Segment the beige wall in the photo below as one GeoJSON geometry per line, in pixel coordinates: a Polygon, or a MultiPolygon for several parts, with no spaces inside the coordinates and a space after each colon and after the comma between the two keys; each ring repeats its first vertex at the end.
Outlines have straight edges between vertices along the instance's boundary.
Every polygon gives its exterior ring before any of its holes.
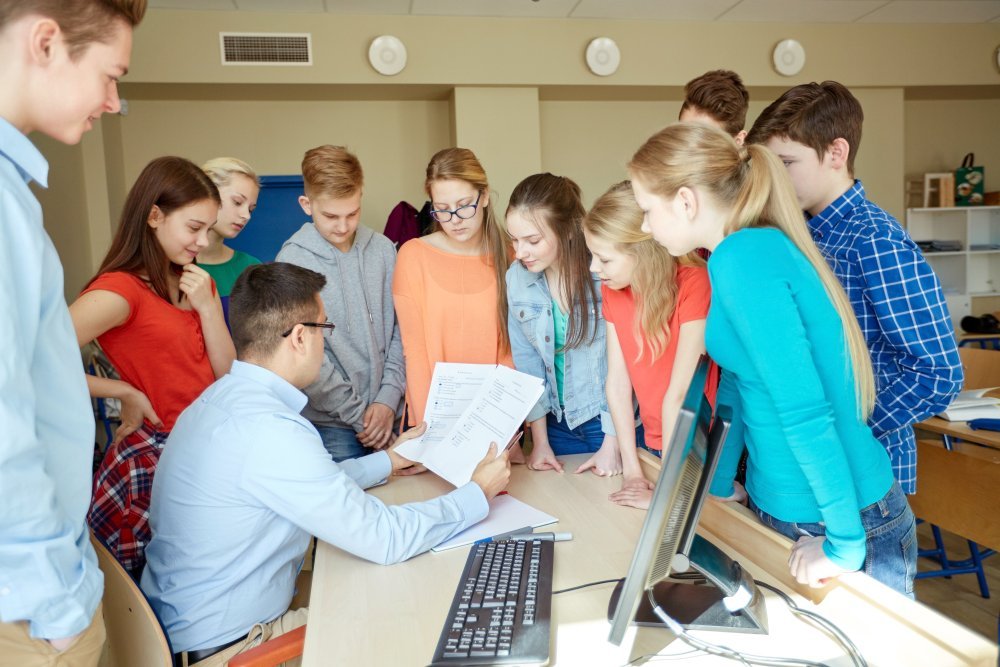
{"type": "Polygon", "coordinates": [[[366,172],[365,224],[381,230],[388,211],[400,199],[421,203],[423,171],[430,154],[457,141],[480,155],[503,202],[519,179],[541,169],[571,176],[581,184],[587,204],[624,174],[624,162],[646,137],[675,118],[685,81],[711,68],[731,67],[742,73],[753,99],[749,121],[785,88],[806,81],[833,78],[850,85],[865,107],[866,123],[857,169],[872,198],[899,218],[903,216],[904,175],[953,166],[967,150],[975,150],[989,177],[1000,168],[1000,149],[994,124],[1000,110],[1000,76],[991,58],[999,37],[995,25],[823,25],[666,23],[662,22],[350,16],[151,10],[137,33],[131,70],[121,91],[131,102],[128,116],[106,118],[78,149],[46,145],[55,176],[45,204],[47,223],[66,264],[67,293],[74,294],[102,257],[127,189],[146,161],[161,154],[180,154],[197,162],[226,153],[248,160],[261,174],[296,174],[303,150],[321,143],[346,143],[360,156],[366,172]],[[219,64],[218,31],[280,31],[313,33],[314,67],[225,67],[219,64]],[[366,64],[367,45],[378,34],[396,34],[408,46],[408,67],[396,77],[381,77],[366,64]],[[583,47],[596,34],[614,37],[622,50],[622,67],[613,77],[590,75],[583,62],[583,47]],[[775,42],[787,37],[799,38],[807,50],[806,67],[797,77],[783,78],[772,71],[768,56],[775,42]],[[461,35],[466,41],[430,41],[428,34],[461,35]]]}
{"type": "Polygon", "coordinates": [[[1000,190],[1000,100],[996,99],[978,100],[908,100],[905,104],[905,172],[908,177],[918,177],[926,172],[948,172],[958,167],[965,153],[974,152],[977,165],[986,165],[985,182],[987,191],[1000,190]]]}

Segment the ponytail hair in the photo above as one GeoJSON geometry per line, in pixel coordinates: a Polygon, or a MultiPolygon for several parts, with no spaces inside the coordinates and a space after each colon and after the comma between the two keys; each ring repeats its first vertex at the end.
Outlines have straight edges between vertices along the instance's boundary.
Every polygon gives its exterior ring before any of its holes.
{"type": "Polygon", "coordinates": [[[629,180],[618,183],[598,198],[584,219],[583,227],[588,234],[613,244],[616,249],[634,258],[635,266],[630,286],[637,305],[632,334],[638,345],[637,362],[646,354],[647,345],[653,360],[661,356],[668,346],[670,337],[669,322],[677,300],[678,287],[676,278],[678,262],[647,233],[642,231],[643,213],[635,200],[629,180]]]}
{"type": "MultiPolygon", "coordinates": [[[[497,294],[497,330],[501,354],[506,355],[511,350],[507,324],[508,307],[506,289],[506,272],[510,262],[506,237],[496,218],[493,204],[497,195],[490,188],[484,168],[471,150],[457,147],[444,149],[434,155],[426,168],[425,193],[431,198],[431,186],[434,182],[442,180],[461,180],[471,185],[478,191],[489,196],[488,204],[481,205],[483,212],[482,250],[495,274],[497,294]]],[[[434,221],[434,231],[442,230],[439,222],[434,221]]]]}
{"type": "Polygon", "coordinates": [[[590,270],[590,256],[583,234],[582,223],[585,213],[580,187],[569,178],[546,173],[528,176],[515,187],[509,201],[506,215],[516,212],[525,218],[534,222],[537,227],[545,226],[555,238],[557,253],[555,261],[559,269],[559,284],[550,286],[553,293],[564,294],[567,300],[570,314],[564,349],[571,349],[594,341],[597,333],[597,315],[593,310],[599,301],[590,270]]]}
{"type": "Polygon", "coordinates": [[[730,136],[717,128],[696,123],[679,123],[667,127],[651,137],[634,155],[628,166],[629,172],[652,193],[665,198],[673,197],[681,187],[693,188],[708,194],[732,214],[723,227],[726,235],[747,227],[773,227],[783,232],[812,264],[842,322],[861,416],[867,418],[873,410],[875,397],[874,375],[867,346],[854,312],[841,284],[819,251],[810,235],[785,167],[770,150],[759,144],[738,147],[730,136]]]}
{"type": "Polygon", "coordinates": [[[172,302],[168,287],[168,275],[171,270],[176,272],[181,270],[168,259],[148,222],[154,206],[166,215],[186,206],[210,199],[221,207],[221,198],[217,187],[205,172],[192,162],[180,157],[160,157],[150,162],[139,175],[126,197],[118,227],[107,254],[91,282],[102,274],[115,271],[130,273],[147,281],[155,293],[166,301],[172,302]]]}

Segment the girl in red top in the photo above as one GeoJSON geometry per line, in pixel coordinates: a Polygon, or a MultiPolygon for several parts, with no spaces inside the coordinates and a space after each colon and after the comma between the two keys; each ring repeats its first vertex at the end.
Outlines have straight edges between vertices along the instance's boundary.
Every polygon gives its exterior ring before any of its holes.
{"type": "MultiPolygon", "coordinates": [[[[597,200],[584,220],[584,237],[593,257],[591,269],[602,280],[602,300],[607,332],[608,373],[606,383],[607,402],[618,437],[624,478],[622,489],[609,497],[614,502],[646,509],[654,484],[645,478],[638,461],[633,423],[632,392],[636,395],[644,428],[645,447],[660,457],[664,435],[671,435],[684,397],[701,355],[705,353],[704,334],[710,299],[709,278],[702,262],[695,257],[676,261],[642,229],[643,215],[633,196],[629,181],[617,184],[597,200]]],[[[706,388],[712,403],[718,382],[718,370],[714,365],[706,388]]]]}
{"type": "Polygon", "coordinates": [[[130,573],[138,577],[144,563],[144,549],[151,535],[146,519],[154,471],[165,439],[178,416],[207,386],[227,372],[236,354],[224,320],[220,298],[209,275],[194,263],[195,256],[208,245],[208,231],[216,221],[221,203],[217,188],[199,167],[179,157],[162,157],[147,164],[127,196],[118,230],[101,268],[69,310],[81,347],[96,338],[122,380],[87,376],[91,396],[121,399],[121,423],[95,476],[94,499],[87,519],[94,531],[130,573]]]}

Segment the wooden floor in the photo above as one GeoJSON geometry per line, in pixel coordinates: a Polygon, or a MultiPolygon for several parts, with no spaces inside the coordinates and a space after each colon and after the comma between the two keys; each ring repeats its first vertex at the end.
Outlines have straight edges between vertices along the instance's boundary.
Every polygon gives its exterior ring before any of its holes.
{"type": "MultiPolygon", "coordinates": [[[[984,560],[986,576],[991,595],[989,599],[981,597],[976,576],[972,574],[957,575],[951,578],[935,577],[917,580],[915,585],[917,600],[992,640],[997,642],[998,616],[1000,609],[1000,553],[984,560]]],[[[969,553],[966,541],[952,534],[943,531],[947,551],[951,560],[967,558],[969,553]]],[[[934,547],[929,525],[921,523],[918,527],[918,541],[921,549],[934,547]]],[[[919,559],[919,572],[935,569],[936,564],[926,559],[919,559]]]]}

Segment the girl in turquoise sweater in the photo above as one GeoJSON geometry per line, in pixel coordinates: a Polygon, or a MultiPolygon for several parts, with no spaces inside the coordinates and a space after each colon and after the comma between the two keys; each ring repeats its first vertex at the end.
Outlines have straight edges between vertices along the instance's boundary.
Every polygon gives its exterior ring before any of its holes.
{"type": "Polygon", "coordinates": [[[669,126],[649,139],[628,163],[636,200],[645,213],[644,227],[675,257],[703,247],[712,252],[708,265],[713,297],[706,325],[706,348],[724,370],[718,401],[732,406],[734,421],[710,492],[732,501],[749,496],[749,504],[764,523],[796,541],[788,563],[797,581],[815,587],[844,572],[861,570],[911,597],[916,558],[915,519],[891,470],[888,456],[865,423],[874,403],[874,380],[867,349],[847,297],[810,237],[786,171],[777,157],[761,146],[738,147],[730,136],[713,127],[683,123],[669,126]],[[732,481],[744,441],[749,451],[746,491],[732,481]]]}

